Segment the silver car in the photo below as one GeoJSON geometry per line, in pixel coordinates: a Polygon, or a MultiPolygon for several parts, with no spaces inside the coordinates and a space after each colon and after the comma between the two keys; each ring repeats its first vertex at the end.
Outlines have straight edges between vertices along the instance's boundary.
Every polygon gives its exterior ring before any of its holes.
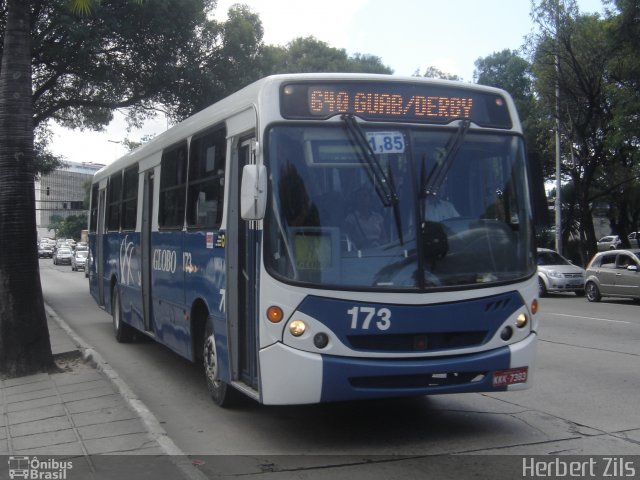
{"type": "Polygon", "coordinates": [[[85,270],[86,266],[86,262],[88,255],[88,250],[76,250],[73,255],[71,262],[71,267],[73,271],[77,271],[80,269],[85,270]]]}
{"type": "Polygon", "coordinates": [[[640,302],[640,249],[632,249],[628,250],[613,250],[596,254],[587,267],[585,288],[588,300],[592,302],[598,302],[604,296],[632,298],[640,302]]]}
{"type": "Polygon", "coordinates": [[[585,273],[584,269],[571,263],[571,262],[554,251],[549,249],[539,248],[537,250],[538,277],[539,283],[539,296],[543,297],[549,292],[574,292],[578,296],[583,296],[585,293],[584,287],[585,273]]]}
{"type": "Polygon", "coordinates": [[[67,248],[60,247],[54,255],[53,260],[54,265],[66,264],[70,265],[72,260],[73,254],[71,250],[67,248]]]}
{"type": "Polygon", "coordinates": [[[598,251],[613,250],[619,248],[622,242],[618,235],[611,235],[600,238],[597,243],[597,247],[598,251]]]}

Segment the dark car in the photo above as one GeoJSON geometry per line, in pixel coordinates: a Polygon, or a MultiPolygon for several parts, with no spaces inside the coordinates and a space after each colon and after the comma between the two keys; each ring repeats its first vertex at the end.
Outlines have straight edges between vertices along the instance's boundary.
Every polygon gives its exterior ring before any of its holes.
{"type": "Polygon", "coordinates": [[[69,248],[59,247],[53,258],[54,265],[66,264],[70,266],[72,259],[73,255],[71,250],[69,248]]]}
{"type": "Polygon", "coordinates": [[[73,255],[71,261],[71,267],[73,271],[85,270],[86,266],[86,262],[88,255],[88,250],[76,250],[73,255]]]}
{"type": "Polygon", "coordinates": [[[588,265],[586,272],[585,291],[589,301],[596,302],[605,296],[632,298],[640,302],[640,249],[632,249],[628,250],[613,250],[596,254],[588,265]]]}

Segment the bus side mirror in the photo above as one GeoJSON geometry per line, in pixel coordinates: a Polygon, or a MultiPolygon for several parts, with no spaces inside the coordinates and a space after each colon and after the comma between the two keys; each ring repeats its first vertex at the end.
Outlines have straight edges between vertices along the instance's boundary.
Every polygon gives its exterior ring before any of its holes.
{"type": "Polygon", "coordinates": [[[252,164],[244,166],[242,174],[240,206],[240,211],[242,219],[247,220],[260,220],[264,218],[266,208],[267,196],[267,175],[266,166],[252,164]]]}

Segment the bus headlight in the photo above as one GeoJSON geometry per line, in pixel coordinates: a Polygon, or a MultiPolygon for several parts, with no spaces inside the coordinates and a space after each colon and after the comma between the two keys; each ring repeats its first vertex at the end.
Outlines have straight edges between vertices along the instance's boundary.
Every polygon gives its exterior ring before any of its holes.
{"type": "Polygon", "coordinates": [[[518,328],[524,328],[528,323],[528,318],[526,314],[525,313],[521,313],[517,316],[515,324],[518,328]]]}
{"type": "Polygon", "coordinates": [[[299,336],[303,335],[306,330],[306,324],[301,320],[293,320],[289,325],[289,330],[291,334],[295,337],[299,337],[299,336]]]}

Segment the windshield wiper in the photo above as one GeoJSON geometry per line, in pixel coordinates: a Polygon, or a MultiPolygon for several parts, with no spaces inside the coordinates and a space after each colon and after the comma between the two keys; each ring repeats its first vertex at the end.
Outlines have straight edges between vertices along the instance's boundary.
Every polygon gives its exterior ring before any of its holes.
{"type": "Polygon", "coordinates": [[[403,239],[401,219],[399,208],[399,198],[393,184],[393,180],[390,165],[388,167],[388,175],[387,175],[366,138],[366,135],[352,114],[344,114],[340,117],[344,122],[347,128],[361,152],[363,161],[368,167],[366,170],[383,205],[386,207],[392,206],[398,235],[401,245],[404,244],[403,239]]]}
{"type": "MultiPolygon", "coordinates": [[[[431,172],[426,179],[422,182],[421,195],[424,197],[430,195],[437,195],[440,187],[452,165],[468,131],[471,123],[469,119],[461,119],[457,131],[449,139],[445,147],[442,161],[436,164],[431,172]]],[[[424,161],[423,163],[423,173],[424,171],[424,161]]]]}
{"type": "Polygon", "coordinates": [[[385,173],[383,168],[366,138],[365,134],[353,115],[349,114],[345,114],[340,117],[344,121],[348,131],[352,136],[356,144],[361,151],[364,162],[368,167],[367,171],[370,176],[375,189],[385,207],[391,206],[398,202],[398,197],[394,187],[385,173]]]}

